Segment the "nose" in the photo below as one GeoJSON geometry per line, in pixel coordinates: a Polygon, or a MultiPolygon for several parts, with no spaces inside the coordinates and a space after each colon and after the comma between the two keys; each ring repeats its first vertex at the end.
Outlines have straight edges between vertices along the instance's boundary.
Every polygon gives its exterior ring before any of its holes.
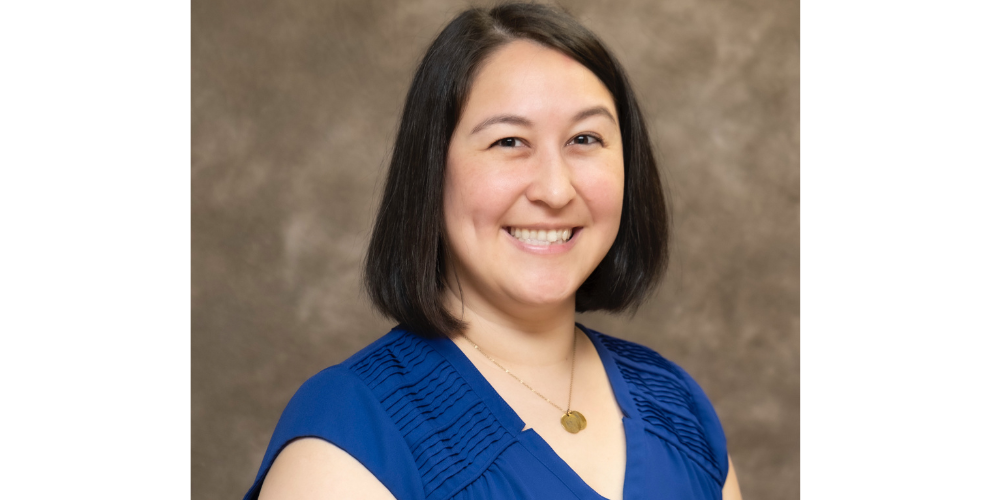
{"type": "Polygon", "coordinates": [[[539,160],[535,166],[532,179],[526,190],[526,197],[533,202],[540,202],[553,209],[559,209],[570,203],[576,196],[576,191],[572,183],[571,170],[562,155],[558,152],[548,152],[539,156],[539,160]]]}

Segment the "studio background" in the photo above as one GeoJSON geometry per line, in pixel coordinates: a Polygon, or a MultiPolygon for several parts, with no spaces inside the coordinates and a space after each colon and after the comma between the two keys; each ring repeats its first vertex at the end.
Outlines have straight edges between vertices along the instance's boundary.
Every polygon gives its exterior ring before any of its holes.
{"type": "MultiPolygon", "coordinates": [[[[360,289],[361,265],[406,91],[420,56],[446,23],[469,4],[459,1],[286,0],[281,2],[204,0],[192,3],[192,493],[194,499],[240,498],[251,484],[282,409],[299,385],[317,371],[339,362],[388,331],[394,323],[375,314],[360,289]]],[[[600,331],[649,346],[684,367],[704,388],[721,418],[746,499],[799,499],[799,3],[795,0],[646,0],[627,2],[578,1],[562,3],[580,21],[598,34],[625,66],[645,112],[674,207],[675,239],[669,274],[660,290],[633,318],[586,313],[579,321],[600,331]]]]}

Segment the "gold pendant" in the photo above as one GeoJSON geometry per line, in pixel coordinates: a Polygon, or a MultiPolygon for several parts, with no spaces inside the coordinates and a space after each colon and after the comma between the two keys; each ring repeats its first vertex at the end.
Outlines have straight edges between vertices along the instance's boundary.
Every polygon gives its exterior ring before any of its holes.
{"type": "Polygon", "coordinates": [[[568,432],[576,434],[578,432],[586,428],[587,422],[584,416],[579,411],[570,411],[561,418],[561,423],[568,432]]]}

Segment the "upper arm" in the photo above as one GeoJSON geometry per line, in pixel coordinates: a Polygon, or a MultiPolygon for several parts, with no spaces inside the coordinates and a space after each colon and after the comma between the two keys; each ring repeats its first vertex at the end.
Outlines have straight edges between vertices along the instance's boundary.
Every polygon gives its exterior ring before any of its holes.
{"type": "Polygon", "coordinates": [[[722,489],[722,500],[742,500],[737,477],[734,469],[733,462],[728,455],[728,460],[729,464],[727,477],[722,489]]]}
{"type": "Polygon", "coordinates": [[[395,499],[388,489],[367,469],[357,460],[345,451],[326,441],[315,438],[305,438],[295,440],[286,446],[279,454],[265,477],[259,496],[260,500],[285,499],[318,500],[351,498],[380,499],[395,499]]]}

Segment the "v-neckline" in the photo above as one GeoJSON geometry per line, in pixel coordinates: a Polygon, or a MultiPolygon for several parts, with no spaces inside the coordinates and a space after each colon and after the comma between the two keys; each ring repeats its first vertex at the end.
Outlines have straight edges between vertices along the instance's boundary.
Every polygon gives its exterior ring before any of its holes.
{"type": "MultiPolygon", "coordinates": [[[[444,336],[428,340],[431,345],[448,360],[507,430],[527,447],[529,451],[580,498],[606,499],[585,482],[575,470],[561,458],[551,446],[533,429],[525,429],[526,424],[510,405],[500,395],[453,340],[444,336]]],[[[630,500],[640,474],[631,474],[631,470],[637,472],[637,463],[641,458],[639,453],[641,449],[638,442],[642,428],[634,417],[637,413],[636,405],[630,396],[626,382],[610,352],[597,337],[597,333],[580,324],[574,323],[588,338],[598,353],[615,398],[623,415],[622,421],[626,448],[626,468],[624,476],[623,499],[630,500]]]]}

